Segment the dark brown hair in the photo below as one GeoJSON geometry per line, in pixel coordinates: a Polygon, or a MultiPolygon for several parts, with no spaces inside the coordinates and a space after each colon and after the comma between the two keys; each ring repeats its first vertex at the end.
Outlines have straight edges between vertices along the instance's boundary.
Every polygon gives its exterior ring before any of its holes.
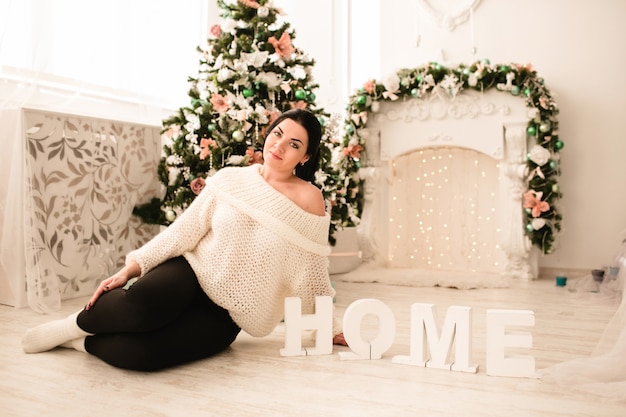
{"type": "Polygon", "coordinates": [[[269,127],[267,131],[270,132],[280,123],[286,119],[290,119],[298,123],[306,130],[308,138],[308,143],[306,153],[310,158],[302,165],[298,164],[295,169],[295,175],[306,181],[312,182],[319,165],[319,150],[322,134],[322,127],[317,117],[310,111],[296,108],[282,113],[269,127]]]}

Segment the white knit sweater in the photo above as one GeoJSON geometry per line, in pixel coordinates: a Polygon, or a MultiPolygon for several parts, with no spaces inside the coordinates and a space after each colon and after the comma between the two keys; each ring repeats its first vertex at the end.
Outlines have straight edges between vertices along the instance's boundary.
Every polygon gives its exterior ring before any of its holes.
{"type": "MultiPolygon", "coordinates": [[[[328,256],[330,249],[328,243],[329,215],[318,216],[305,211],[266,182],[259,172],[260,164],[242,168],[223,168],[206,181],[206,186],[187,209],[166,229],[143,246],[127,255],[126,262],[135,261],[140,265],[142,275],[164,261],[180,255],[184,256],[197,275],[201,287],[214,302],[227,310],[237,325],[252,336],[264,336],[270,333],[283,317],[284,297],[301,297],[303,314],[314,313],[315,297],[321,295],[334,296],[335,292],[330,283],[328,271],[328,256]]],[[[335,319],[334,330],[336,335],[340,330],[335,319]]]]}

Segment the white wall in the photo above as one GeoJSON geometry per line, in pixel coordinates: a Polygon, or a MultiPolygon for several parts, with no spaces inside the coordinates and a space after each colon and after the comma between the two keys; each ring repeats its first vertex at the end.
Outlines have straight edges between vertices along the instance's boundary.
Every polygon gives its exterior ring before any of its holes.
{"type": "MultiPolygon", "coordinates": [[[[626,36],[626,0],[481,0],[473,15],[474,37],[477,53],[472,55],[472,26],[468,20],[451,31],[440,28],[420,7],[420,3],[451,9],[469,4],[469,0],[321,0],[310,2],[298,0],[273,0],[286,11],[285,17],[296,31],[297,37],[293,43],[316,59],[314,74],[320,88],[317,93],[319,105],[332,112],[341,112],[352,89],[370,78],[380,79],[402,67],[414,67],[435,59],[442,63],[469,62],[486,57],[494,63],[531,63],[555,95],[560,108],[561,137],[566,144],[562,153],[563,231],[558,237],[556,254],[540,258],[540,266],[589,269],[609,262],[626,230],[626,139],[622,121],[626,112],[626,51],[622,45],[626,36]],[[419,34],[419,48],[416,41],[419,34]]],[[[210,25],[217,22],[217,2],[209,0],[208,13],[210,25]]],[[[149,114],[146,118],[159,121],[160,114],[149,114]]],[[[93,113],[86,106],[84,112],[93,113]]]]}
{"type": "Polygon", "coordinates": [[[349,91],[369,78],[379,79],[404,67],[415,67],[432,60],[445,64],[467,62],[487,58],[493,63],[531,63],[555,96],[560,109],[560,136],[563,140],[561,189],[564,195],[561,204],[563,231],[558,235],[556,253],[539,258],[540,267],[587,269],[599,267],[611,261],[626,230],[626,137],[623,120],[626,115],[626,51],[622,45],[626,36],[626,0],[599,0],[594,2],[578,0],[481,0],[473,15],[474,37],[470,20],[449,31],[441,27],[419,7],[421,3],[450,10],[468,4],[469,0],[327,0],[316,3],[316,7],[294,0],[281,0],[298,34],[298,45],[315,52],[320,72],[329,70],[324,50],[327,46],[327,20],[323,12],[329,3],[347,5],[356,21],[339,21],[336,25],[346,27],[353,35],[349,42],[356,56],[349,54],[347,86],[328,86],[319,78],[324,97],[328,88],[349,91]],[[478,52],[472,55],[472,37],[478,52]],[[378,42],[372,41],[372,34],[380,34],[378,42]]]}

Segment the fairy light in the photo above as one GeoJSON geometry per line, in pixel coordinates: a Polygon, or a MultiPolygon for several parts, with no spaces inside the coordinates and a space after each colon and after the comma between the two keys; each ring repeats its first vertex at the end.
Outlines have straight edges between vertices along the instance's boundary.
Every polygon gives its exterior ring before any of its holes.
{"type": "Polygon", "coordinates": [[[393,162],[394,172],[403,172],[403,178],[396,177],[392,182],[389,227],[390,235],[393,239],[388,259],[397,266],[449,270],[493,270],[504,264],[504,255],[498,243],[502,229],[497,224],[497,204],[498,194],[492,190],[496,189],[499,174],[497,162],[487,156],[468,149],[439,147],[422,150],[401,156],[393,162]]]}

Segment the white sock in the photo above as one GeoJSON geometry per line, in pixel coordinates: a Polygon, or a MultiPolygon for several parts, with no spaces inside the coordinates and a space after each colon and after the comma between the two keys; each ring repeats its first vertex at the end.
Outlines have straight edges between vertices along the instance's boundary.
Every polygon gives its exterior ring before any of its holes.
{"type": "Polygon", "coordinates": [[[83,331],[77,324],[77,317],[80,312],[77,312],[64,319],[52,321],[38,326],[28,330],[25,335],[22,341],[22,346],[25,353],[36,353],[46,351],[72,340],[87,336],[92,334],[83,331]]]}
{"type": "Polygon", "coordinates": [[[74,349],[81,352],[87,352],[85,347],[85,343],[86,337],[81,337],[64,343],[59,346],[66,348],[74,349]]]}

